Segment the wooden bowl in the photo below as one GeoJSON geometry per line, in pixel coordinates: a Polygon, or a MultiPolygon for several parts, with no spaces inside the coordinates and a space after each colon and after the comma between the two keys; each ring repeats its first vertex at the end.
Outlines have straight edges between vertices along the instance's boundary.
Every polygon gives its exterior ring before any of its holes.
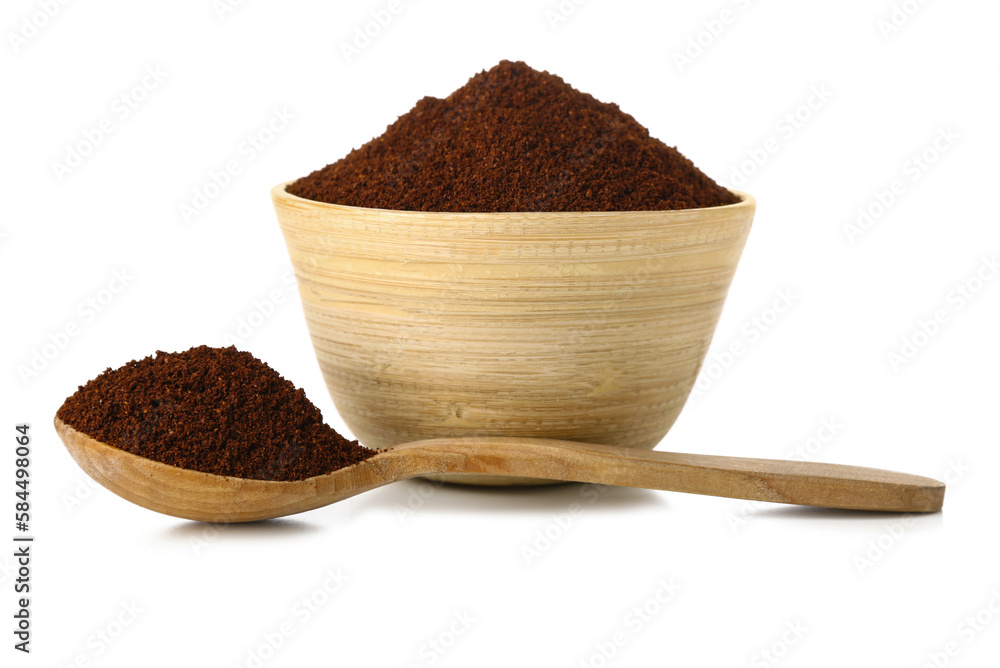
{"type": "MultiPolygon", "coordinates": [[[[722,207],[656,212],[450,213],[379,210],[321,203],[287,194],[285,183],[272,189],[272,198],[294,268],[314,349],[335,405],[353,434],[368,447],[385,448],[406,442],[440,437],[493,435],[548,438],[651,449],[665,436],[683,407],[705,357],[751,226],[756,203],[751,196],[734,191],[742,201],[722,207]]],[[[447,481],[506,485],[541,481],[450,476],[447,481]]]]}

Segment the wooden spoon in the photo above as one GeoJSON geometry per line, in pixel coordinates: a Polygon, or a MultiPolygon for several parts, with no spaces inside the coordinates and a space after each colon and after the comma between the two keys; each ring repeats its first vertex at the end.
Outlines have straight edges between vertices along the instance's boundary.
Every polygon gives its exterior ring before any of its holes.
{"type": "Polygon", "coordinates": [[[407,443],[383,451],[362,462],[330,473],[298,481],[266,481],[217,475],[169,466],[101,443],[56,419],[55,428],[74,459],[92,478],[121,497],[146,508],[177,517],[208,522],[244,522],[275,518],[318,508],[393,482],[420,476],[448,473],[465,473],[529,477],[656,489],[791,504],[862,510],[900,512],[934,512],[941,509],[946,485],[934,479],[890,471],[834,464],[684,454],[535,438],[486,437],[444,438],[407,443]]]}

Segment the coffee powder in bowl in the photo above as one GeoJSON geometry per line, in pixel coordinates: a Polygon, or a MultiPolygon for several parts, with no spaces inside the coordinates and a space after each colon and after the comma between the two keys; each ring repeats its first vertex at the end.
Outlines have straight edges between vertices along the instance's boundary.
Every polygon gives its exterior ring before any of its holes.
{"type": "MultiPolygon", "coordinates": [[[[272,189],[272,199],[297,278],[302,305],[320,367],[340,416],[361,441],[378,449],[425,439],[469,435],[549,438],[634,448],[654,448],[678,417],[702,365],[751,226],[755,205],[752,196],[723,189],[674,149],[655,138],[631,116],[525,64],[504,61],[443,99],[425,98],[377,138],[323,169],[272,189]]],[[[510,485],[530,482],[521,478],[448,476],[448,481],[510,485]]]]}
{"type": "Polygon", "coordinates": [[[534,70],[523,62],[505,61],[471,78],[467,84],[444,99],[425,97],[379,136],[342,159],[290,184],[288,193],[315,201],[376,209],[457,212],[650,211],[711,207],[732,204],[739,199],[696,168],[689,159],[649,134],[648,130],[615,104],[604,103],[570,86],[558,76],[534,70]]]}
{"type": "Polygon", "coordinates": [[[306,398],[305,393],[250,353],[228,348],[200,346],[180,353],[160,353],[106,371],[79,388],[60,408],[56,417],[74,429],[108,445],[148,459],[191,470],[250,479],[292,481],[325,474],[366,459],[376,453],[343,437],[323,422],[321,411],[306,398]]]}

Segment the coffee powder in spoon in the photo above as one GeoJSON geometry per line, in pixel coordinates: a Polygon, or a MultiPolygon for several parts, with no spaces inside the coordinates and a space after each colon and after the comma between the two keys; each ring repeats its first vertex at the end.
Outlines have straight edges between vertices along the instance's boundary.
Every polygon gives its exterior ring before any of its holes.
{"type": "Polygon", "coordinates": [[[104,372],[77,390],[61,407],[56,416],[66,424],[100,442],[143,457],[186,469],[251,479],[292,481],[323,474],[362,461],[376,453],[353,441],[349,441],[323,422],[321,411],[306,398],[305,393],[253,355],[236,349],[201,346],[179,353],[159,353],[104,372]]]}

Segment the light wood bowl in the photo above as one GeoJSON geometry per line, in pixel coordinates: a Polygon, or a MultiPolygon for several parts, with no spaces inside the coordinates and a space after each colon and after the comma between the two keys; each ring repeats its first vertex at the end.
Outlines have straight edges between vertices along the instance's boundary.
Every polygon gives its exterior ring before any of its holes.
{"type": "MultiPolygon", "coordinates": [[[[272,189],[272,198],[294,268],[314,349],[333,401],[348,427],[363,444],[380,449],[416,440],[460,436],[509,436],[546,438],[649,449],[659,443],[679,415],[702,365],[751,226],[756,203],[751,196],[734,191],[742,200],[729,206],[660,212],[452,213],[377,210],[322,203],[290,195],[284,183],[272,189]]],[[[480,484],[530,484],[539,480],[451,475],[444,480],[480,484]]]]}

